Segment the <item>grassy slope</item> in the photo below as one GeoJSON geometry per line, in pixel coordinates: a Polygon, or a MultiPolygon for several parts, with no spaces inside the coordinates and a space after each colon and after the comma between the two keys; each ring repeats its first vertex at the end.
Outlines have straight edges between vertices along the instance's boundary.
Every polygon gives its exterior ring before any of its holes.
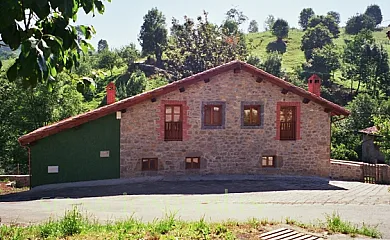
{"type": "MultiPolygon", "coordinates": [[[[305,59],[303,51],[301,51],[301,39],[304,33],[300,30],[296,29],[291,29],[287,41],[287,52],[283,56],[282,68],[287,72],[293,71],[293,68],[300,65],[305,62],[305,59]]],[[[263,60],[267,54],[266,51],[266,46],[271,42],[275,41],[275,38],[270,31],[266,32],[254,33],[249,33],[247,36],[248,39],[253,39],[253,44],[254,48],[252,49],[251,54],[255,56],[259,56],[263,60]]],[[[390,54],[390,40],[386,36],[387,29],[379,31],[373,33],[375,40],[376,38],[377,43],[382,44],[385,48],[390,54]]],[[[345,45],[344,40],[353,38],[352,36],[345,34],[344,29],[341,29],[341,33],[339,38],[334,40],[334,42],[341,53],[345,45]]],[[[340,80],[341,72],[335,72],[335,78],[336,83],[349,87],[350,82],[344,82],[340,80]]]]}

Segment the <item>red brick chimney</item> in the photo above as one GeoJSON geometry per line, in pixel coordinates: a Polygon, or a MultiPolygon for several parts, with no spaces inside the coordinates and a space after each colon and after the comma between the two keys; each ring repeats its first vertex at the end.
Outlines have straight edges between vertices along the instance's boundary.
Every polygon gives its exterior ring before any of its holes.
{"type": "Polygon", "coordinates": [[[318,75],[314,74],[308,79],[308,91],[318,96],[320,96],[321,88],[321,79],[318,75]]]}
{"type": "Polygon", "coordinates": [[[116,98],[116,88],[114,83],[112,82],[110,82],[106,87],[107,96],[106,99],[107,105],[114,103],[116,101],[115,96],[116,98]]]}

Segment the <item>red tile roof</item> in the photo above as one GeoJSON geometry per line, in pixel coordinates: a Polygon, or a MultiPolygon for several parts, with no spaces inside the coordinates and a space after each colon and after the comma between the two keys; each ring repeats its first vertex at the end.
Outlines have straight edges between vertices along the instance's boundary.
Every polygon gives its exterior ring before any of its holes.
{"type": "Polygon", "coordinates": [[[371,126],[373,127],[369,127],[365,129],[359,131],[359,133],[364,133],[370,135],[376,135],[379,131],[377,127],[375,126],[371,126]]]}
{"type": "Polygon", "coordinates": [[[321,105],[334,115],[349,115],[349,111],[342,107],[292,84],[270,74],[247,63],[240,61],[233,61],[188,77],[153,90],[136,95],[122,100],[76,116],[65,119],[47,126],[42,127],[23,136],[18,139],[21,145],[25,145],[46,137],[91,121],[127,108],[143,101],[151,99],[179,89],[179,88],[187,86],[212,77],[227,71],[235,69],[240,69],[248,72],[282,88],[321,105]]]}

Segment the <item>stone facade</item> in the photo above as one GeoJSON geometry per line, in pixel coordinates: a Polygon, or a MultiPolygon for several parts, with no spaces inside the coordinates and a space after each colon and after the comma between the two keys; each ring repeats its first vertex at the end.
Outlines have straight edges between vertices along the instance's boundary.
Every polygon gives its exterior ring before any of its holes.
{"type": "Polygon", "coordinates": [[[274,85],[265,80],[260,83],[256,82],[256,77],[244,71],[237,73],[229,71],[211,78],[207,83],[202,81],[186,87],[184,92],[178,90],[156,98],[155,102],[148,100],[128,108],[121,116],[121,143],[120,148],[121,178],[144,176],[197,174],[195,175],[214,174],[268,174],[311,175],[328,177],[330,172],[330,115],[324,111],[324,107],[312,102],[306,104],[302,102],[303,98],[290,92],[286,94],[281,93],[281,88],[274,85]],[[300,117],[298,139],[293,141],[284,141],[278,140],[277,125],[277,107],[291,104],[300,111],[296,114],[300,117]],[[164,105],[171,102],[182,104],[184,113],[183,134],[183,141],[164,141],[164,105]],[[225,111],[224,116],[224,126],[219,129],[202,129],[202,104],[209,102],[223,102],[225,111]],[[248,103],[262,103],[262,126],[257,128],[241,128],[241,111],[243,102],[248,103]],[[142,171],[141,158],[158,158],[158,171],[142,171]],[[185,157],[200,157],[200,169],[192,170],[185,169],[185,157]],[[262,168],[261,163],[262,156],[276,156],[276,164],[274,168],[262,168]]]}

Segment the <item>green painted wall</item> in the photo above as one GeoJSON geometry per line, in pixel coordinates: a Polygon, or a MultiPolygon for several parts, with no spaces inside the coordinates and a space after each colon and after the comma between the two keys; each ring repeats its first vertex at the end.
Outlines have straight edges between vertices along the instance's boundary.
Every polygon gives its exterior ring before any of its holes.
{"type": "Polygon", "coordinates": [[[46,184],[83,181],[120,178],[120,120],[117,120],[115,113],[93,121],[42,139],[32,144],[31,149],[31,187],[46,184]],[[59,173],[48,173],[48,166],[59,166],[59,173]],[[109,151],[109,157],[105,158],[100,158],[100,151],[109,151]]]}

